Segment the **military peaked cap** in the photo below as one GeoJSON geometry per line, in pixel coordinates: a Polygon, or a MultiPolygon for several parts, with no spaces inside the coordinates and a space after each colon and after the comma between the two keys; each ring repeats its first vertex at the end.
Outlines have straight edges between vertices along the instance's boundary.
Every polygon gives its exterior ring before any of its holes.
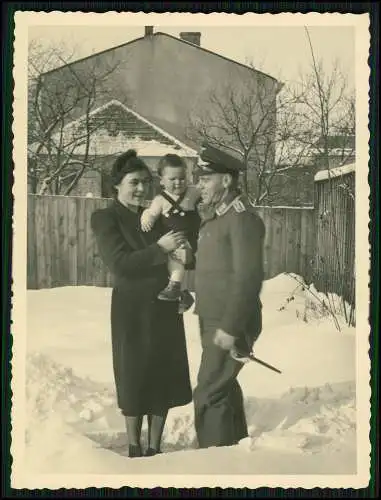
{"type": "Polygon", "coordinates": [[[231,153],[226,152],[219,147],[214,146],[204,141],[199,154],[201,162],[198,165],[198,175],[209,175],[215,173],[226,173],[237,174],[244,169],[244,165],[241,160],[240,160],[231,153]]]}

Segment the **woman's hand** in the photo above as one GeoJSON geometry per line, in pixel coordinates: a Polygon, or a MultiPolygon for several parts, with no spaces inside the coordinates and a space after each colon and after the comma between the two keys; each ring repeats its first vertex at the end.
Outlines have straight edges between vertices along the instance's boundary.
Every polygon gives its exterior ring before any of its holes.
{"type": "Polygon", "coordinates": [[[170,231],[161,237],[156,243],[161,247],[164,252],[169,253],[175,250],[179,247],[185,242],[185,238],[183,232],[178,232],[170,231]]]}

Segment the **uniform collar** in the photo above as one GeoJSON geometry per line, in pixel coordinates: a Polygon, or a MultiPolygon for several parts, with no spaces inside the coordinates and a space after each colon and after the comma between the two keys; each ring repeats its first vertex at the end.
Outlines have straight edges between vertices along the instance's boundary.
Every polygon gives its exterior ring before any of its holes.
{"type": "Polygon", "coordinates": [[[215,212],[217,216],[219,216],[224,215],[241,196],[240,192],[235,191],[233,192],[229,192],[222,202],[216,207],[215,212]]]}

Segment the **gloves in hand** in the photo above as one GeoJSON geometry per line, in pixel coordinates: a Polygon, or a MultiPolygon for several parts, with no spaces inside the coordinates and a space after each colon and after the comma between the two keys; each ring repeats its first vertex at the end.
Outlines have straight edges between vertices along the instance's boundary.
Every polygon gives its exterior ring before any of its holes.
{"type": "Polygon", "coordinates": [[[217,329],[215,335],[214,340],[214,344],[218,346],[222,349],[228,351],[229,351],[234,347],[236,339],[234,336],[232,336],[221,329],[217,329]]]}

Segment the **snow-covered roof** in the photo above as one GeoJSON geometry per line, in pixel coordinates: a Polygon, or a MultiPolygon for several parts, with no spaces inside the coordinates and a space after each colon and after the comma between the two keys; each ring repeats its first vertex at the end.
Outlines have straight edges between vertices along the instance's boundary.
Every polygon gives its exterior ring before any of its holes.
{"type": "Polygon", "coordinates": [[[353,172],[355,172],[355,164],[353,161],[353,163],[330,169],[321,171],[316,174],[313,181],[317,182],[326,180],[330,178],[334,178],[343,176],[353,172]]]}
{"type": "MultiPolygon", "coordinates": [[[[90,120],[91,133],[89,155],[104,156],[118,154],[130,149],[135,149],[140,156],[160,156],[167,153],[174,153],[189,157],[197,157],[197,151],[191,148],[167,132],[117,100],[112,100],[90,112],[88,119],[85,115],[65,125],[62,134],[58,132],[51,138],[56,145],[63,144],[61,148],[70,150],[71,154],[80,155],[85,154],[86,144],[86,119],[90,120]]],[[[40,144],[34,143],[28,147],[29,152],[33,154],[40,144]]],[[[43,147],[39,154],[46,153],[43,147]]]]}

